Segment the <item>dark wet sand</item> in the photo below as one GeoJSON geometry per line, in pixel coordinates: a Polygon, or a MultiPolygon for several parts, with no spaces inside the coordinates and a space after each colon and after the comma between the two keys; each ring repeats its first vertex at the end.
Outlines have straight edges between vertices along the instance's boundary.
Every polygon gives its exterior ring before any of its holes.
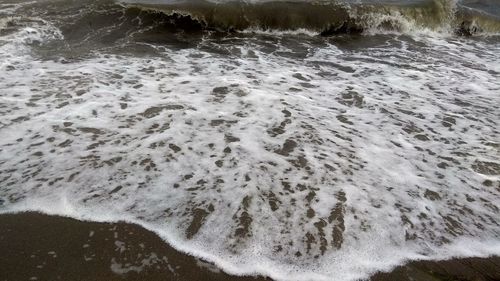
{"type": "MultiPolygon", "coordinates": [[[[0,214],[0,281],[37,280],[169,280],[271,280],[260,277],[236,277],[225,274],[213,266],[177,251],[165,243],[155,234],[136,225],[121,222],[117,223],[107,223],[85,222],[63,217],[45,215],[37,213],[0,214]]],[[[500,256],[489,258],[469,258],[435,262],[423,261],[413,262],[395,269],[389,273],[379,273],[372,277],[371,281],[392,280],[409,280],[422,281],[445,280],[500,280],[500,256]]]]}

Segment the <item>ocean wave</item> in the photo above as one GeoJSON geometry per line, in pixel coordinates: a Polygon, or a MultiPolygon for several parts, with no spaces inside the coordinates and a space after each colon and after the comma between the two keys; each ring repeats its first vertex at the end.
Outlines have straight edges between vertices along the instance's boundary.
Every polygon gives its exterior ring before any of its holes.
{"type": "Polygon", "coordinates": [[[167,18],[169,24],[177,25],[182,28],[191,28],[229,32],[249,30],[275,30],[280,31],[287,30],[291,31],[303,29],[322,35],[351,34],[388,32],[414,33],[424,31],[430,31],[449,34],[466,35],[500,33],[500,19],[483,11],[459,5],[453,0],[435,0],[422,3],[409,5],[381,4],[348,4],[341,2],[292,2],[288,1],[244,2],[213,2],[205,1],[172,3],[168,4],[144,4],[124,3],[125,8],[140,11],[144,17],[156,17],[160,14],[167,18]]]}
{"type": "MultiPolygon", "coordinates": [[[[111,1],[80,2],[58,1],[37,3],[8,12],[0,28],[9,32],[0,36],[0,89],[2,93],[0,132],[0,213],[34,210],[96,221],[124,220],[137,223],[157,233],[177,249],[215,263],[225,271],[236,274],[262,274],[278,280],[358,280],[411,259],[442,259],[454,256],[485,256],[500,253],[498,212],[500,169],[498,154],[498,118],[500,58],[498,42],[439,36],[388,36],[323,38],[298,36],[204,36],[217,28],[196,17],[194,10],[166,10],[153,7],[117,4],[111,1]],[[170,47],[162,41],[185,35],[196,43],[194,47],[170,47]],[[122,54],[151,39],[158,52],[137,48],[137,53],[122,54]]],[[[342,6],[351,16],[329,34],[354,32],[350,27],[357,12],[370,25],[360,32],[412,32],[418,17],[409,18],[405,5],[394,12],[365,13],[354,5],[342,6]],[[407,25],[395,29],[391,24],[406,21],[407,25]]],[[[315,28],[294,26],[242,26],[241,32],[293,32],[309,34],[315,28]]],[[[452,16],[438,25],[437,32],[465,24],[458,17],[461,7],[446,6],[452,16]]],[[[318,29],[311,34],[319,34],[329,29],[318,29]]],[[[227,27],[220,32],[241,30],[227,27]]]]}
{"type": "MultiPolygon", "coordinates": [[[[437,0],[416,4],[397,5],[393,4],[349,4],[337,2],[239,2],[214,3],[205,1],[156,4],[119,3],[107,0],[94,2],[68,5],[64,10],[56,12],[62,5],[60,1],[51,2],[55,7],[48,7],[55,10],[45,14],[54,16],[50,19],[60,28],[66,42],[72,44],[73,49],[90,42],[92,46],[101,45],[105,49],[112,42],[135,40],[143,42],[190,41],[204,36],[205,32],[216,33],[305,34],[311,36],[331,36],[348,34],[367,35],[392,33],[399,34],[414,34],[430,33],[447,36],[500,35],[500,19],[482,10],[460,5],[450,0],[437,0]],[[177,35],[185,36],[180,40],[177,35]],[[60,12],[62,17],[57,16],[60,12]]],[[[0,35],[17,30],[25,19],[5,16],[0,22],[0,35]]],[[[42,10],[47,8],[36,7],[36,2],[34,10],[42,10]]]]}

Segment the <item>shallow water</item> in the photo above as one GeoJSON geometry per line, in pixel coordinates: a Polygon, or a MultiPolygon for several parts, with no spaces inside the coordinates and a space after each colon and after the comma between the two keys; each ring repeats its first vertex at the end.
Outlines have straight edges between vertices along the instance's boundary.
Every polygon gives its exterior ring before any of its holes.
{"type": "MultiPolygon", "coordinates": [[[[500,93],[500,36],[480,24],[471,37],[455,35],[466,13],[454,6],[446,20],[427,26],[418,23],[412,13],[399,12],[397,24],[372,24],[357,30],[336,29],[335,36],[317,36],[324,30],[297,25],[287,28],[263,29],[258,20],[242,29],[223,30],[214,22],[194,16],[196,5],[180,13],[169,14],[167,4],[135,7],[109,2],[60,1],[12,2],[0,1],[0,212],[35,210],[98,221],[123,219],[136,222],[154,231],[178,249],[214,262],[224,270],[236,274],[263,274],[279,280],[356,280],[411,259],[440,259],[455,256],[482,256],[500,253],[500,155],[499,151],[500,93]]],[[[366,9],[351,3],[347,9],[366,9]]],[[[488,13],[497,16],[495,8],[487,8],[488,13]]]]}

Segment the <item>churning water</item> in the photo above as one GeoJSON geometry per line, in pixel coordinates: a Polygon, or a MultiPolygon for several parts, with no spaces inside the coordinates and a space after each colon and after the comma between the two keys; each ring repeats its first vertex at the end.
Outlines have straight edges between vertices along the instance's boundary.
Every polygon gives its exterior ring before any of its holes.
{"type": "Polygon", "coordinates": [[[98,221],[125,219],[150,228],[178,249],[211,261],[233,274],[263,274],[279,280],[356,280],[411,259],[440,259],[455,256],[482,256],[500,253],[500,35],[499,1],[327,1],[207,2],[201,1],[129,3],[106,1],[47,0],[37,1],[0,0],[0,213],[34,210],[98,221]]]}

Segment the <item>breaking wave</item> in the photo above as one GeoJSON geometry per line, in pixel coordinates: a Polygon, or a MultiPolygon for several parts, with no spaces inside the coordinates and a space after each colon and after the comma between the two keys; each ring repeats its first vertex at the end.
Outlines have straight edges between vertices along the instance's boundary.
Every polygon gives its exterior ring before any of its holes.
{"type": "Polygon", "coordinates": [[[202,1],[165,4],[124,4],[129,9],[143,12],[146,17],[157,17],[161,13],[169,24],[177,25],[182,28],[195,29],[204,29],[220,31],[242,31],[247,29],[258,30],[307,30],[324,35],[367,32],[372,33],[392,31],[405,33],[410,32],[433,31],[463,35],[471,35],[479,33],[496,33],[500,31],[500,18],[483,11],[460,5],[451,0],[434,0],[421,3],[403,5],[399,4],[348,4],[341,2],[272,1],[258,2],[214,2],[202,1]]]}
{"type": "Polygon", "coordinates": [[[492,15],[448,2],[413,5],[357,5],[290,3],[209,3],[158,5],[117,4],[109,1],[98,2],[45,1],[0,6],[0,93],[0,213],[35,210],[93,220],[129,220],[156,232],[177,249],[214,262],[230,274],[263,274],[279,280],[357,280],[411,259],[441,259],[456,256],[485,256],[500,253],[500,229],[498,201],[500,197],[499,118],[500,45],[490,37],[464,38],[441,36],[368,36],[359,40],[350,37],[326,38],[302,36],[206,36],[206,31],[293,30],[327,34],[425,30],[466,35],[490,29],[497,23],[492,15]],[[178,40],[172,47],[160,40],[178,40]],[[333,22],[328,13],[339,15],[333,22]]]}

